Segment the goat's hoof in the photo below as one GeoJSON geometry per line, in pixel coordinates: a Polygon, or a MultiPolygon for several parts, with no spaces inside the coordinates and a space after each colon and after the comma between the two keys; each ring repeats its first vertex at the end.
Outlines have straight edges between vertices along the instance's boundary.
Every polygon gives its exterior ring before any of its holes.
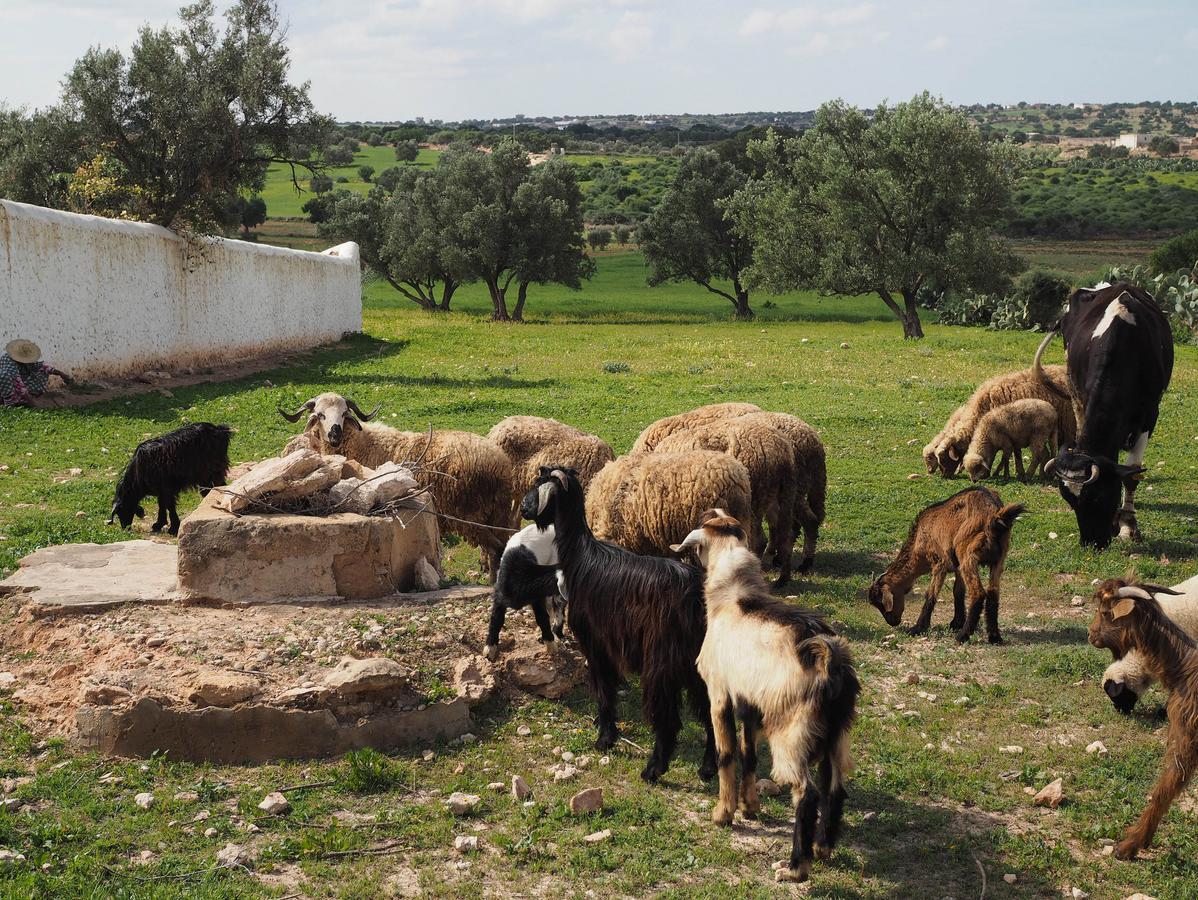
{"type": "Polygon", "coordinates": [[[150,530],[154,533],[160,532],[165,523],[155,523],[151,525],[150,530]]]}
{"type": "Polygon", "coordinates": [[[961,631],[964,626],[964,621],[954,619],[949,623],[949,627],[952,631],[957,632],[961,631]]]}
{"type": "Polygon", "coordinates": [[[717,771],[717,766],[714,760],[706,760],[699,766],[698,774],[702,782],[710,782],[716,777],[717,771]]]}
{"type": "Polygon", "coordinates": [[[608,750],[615,745],[618,739],[618,734],[614,733],[600,733],[594,745],[596,750],[608,750]]]}
{"type": "Polygon", "coordinates": [[[917,636],[925,634],[928,629],[928,625],[913,625],[906,629],[907,633],[912,636],[917,636]]]}
{"type": "Polygon", "coordinates": [[[1135,841],[1129,840],[1125,840],[1116,844],[1113,854],[1117,859],[1124,860],[1130,860],[1135,859],[1141,847],[1135,841]]]}
{"type": "Polygon", "coordinates": [[[652,784],[656,783],[664,773],[665,769],[654,761],[650,761],[641,772],[641,778],[646,782],[652,784]]]}
{"type": "Polygon", "coordinates": [[[988,635],[988,642],[993,645],[1003,645],[1006,643],[1000,634],[995,633],[988,635]]]}
{"type": "Polygon", "coordinates": [[[177,536],[180,529],[176,526],[169,529],[168,531],[169,535],[173,536],[177,536]]]}
{"type": "Polygon", "coordinates": [[[818,843],[814,845],[813,850],[815,858],[822,861],[827,861],[831,859],[833,852],[832,847],[818,843]]]}
{"type": "Polygon", "coordinates": [[[813,557],[807,557],[802,560],[797,567],[797,571],[804,574],[810,571],[813,566],[813,557]]]}
{"type": "Polygon", "coordinates": [[[734,814],[733,810],[718,803],[713,809],[711,816],[712,822],[717,825],[724,826],[729,826],[733,823],[734,814]]]}
{"type": "Polygon", "coordinates": [[[968,642],[970,638],[972,633],[964,631],[961,631],[956,634],[956,639],[959,643],[963,643],[968,642]]]}
{"type": "Polygon", "coordinates": [[[498,649],[497,645],[489,644],[483,648],[483,656],[490,661],[494,662],[498,656],[498,649]]]}
{"type": "Polygon", "coordinates": [[[743,818],[753,820],[757,819],[760,813],[760,802],[755,799],[751,802],[747,802],[742,799],[738,805],[738,808],[743,818]]]}
{"type": "Polygon", "coordinates": [[[798,883],[805,882],[809,876],[809,864],[801,864],[796,867],[791,867],[784,864],[775,869],[775,881],[782,883],[798,883]]]}

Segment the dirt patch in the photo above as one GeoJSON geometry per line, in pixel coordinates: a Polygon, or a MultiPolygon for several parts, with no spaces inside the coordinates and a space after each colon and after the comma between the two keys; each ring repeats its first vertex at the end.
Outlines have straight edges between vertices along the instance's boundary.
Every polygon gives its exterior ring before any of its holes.
{"type": "MultiPolygon", "coordinates": [[[[510,615],[495,665],[480,657],[490,597],[441,595],[433,601],[404,596],[384,602],[326,607],[287,605],[233,609],[175,605],[120,607],[84,617],[37,617],[10,598],[0,603],[0,615],[9,623],[0,668],[14,675],[13,696],[33,731],[65,737],[101,751],[140,756],[173,741],[182,758],[225,758],[234,751],[221,748],[220,734],[280,733],[304,753],[254,752],[251,756],[323,756],[342,752],[350,746],[401,740],[405,728],[433,730],[437,736],[452,737],[469,729],[469,706],[486,700],[496,692],[558,696],[582,681],[582,661],[570,645],[541,646],[528,611],[510,615]]],[[[428,736],[413,732],[414,741],[428,736]]]]}

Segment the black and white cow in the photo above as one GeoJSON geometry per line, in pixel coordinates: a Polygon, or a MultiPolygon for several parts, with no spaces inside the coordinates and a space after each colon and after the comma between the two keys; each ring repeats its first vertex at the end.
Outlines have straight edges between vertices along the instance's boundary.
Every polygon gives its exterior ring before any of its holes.
{"type": "Polygon", "coordinates": [[[1059,392],[1041,370],[1040,357],[1056,330],[1061,331],[1067,352],[1067,367],[1079,434],[1077,445],[1062,447],[1057,457],[1046,465],[1044,471],[1060,480],[1060,492],[1076,513],[1081,543],[1105,548],[1117,532],[1121,539],[1140,540],[1133,500],[1148,440],[1156,425],[1161,398],[1170,381],[1174,357],[1170,324],[1150,293],[1127,282],[1075,290],[1069,299],[1067,312],[1041,344],[1034,361],[1035,370],[1046,385],[1059,392]],[[1126,465],[1119,464],[1119,454],[1128,451],[1126,465]]]}

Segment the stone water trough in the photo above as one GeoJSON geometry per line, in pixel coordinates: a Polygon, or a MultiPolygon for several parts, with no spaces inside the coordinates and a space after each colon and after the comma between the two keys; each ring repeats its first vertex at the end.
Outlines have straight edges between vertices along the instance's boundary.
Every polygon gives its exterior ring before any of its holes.
{"type": "Polygon", "coordinates": [[[478,585],[439,589],[439,533],[410,473],[402,469],[369,471],[343,459],[303,450],[237,470],[228,490],[213,490],[182,525],[177,546],[163,539],[50,547],[30,555],[0,587],[0,613],[10,621],[0,653],[0,691],[8,688],[37,732],[66,737],[81,748],[119,756],[144,756],[164,750],[177,759],[231,763],[332,756],[364,745],[387,750],[458,737],[471,729],[471,708],[498,693],[559,697],[579,683],[584,668],[570,645],[542,646],[525,611],[510,616],[498,664],[481,657],[491,590],[478,585]]]}

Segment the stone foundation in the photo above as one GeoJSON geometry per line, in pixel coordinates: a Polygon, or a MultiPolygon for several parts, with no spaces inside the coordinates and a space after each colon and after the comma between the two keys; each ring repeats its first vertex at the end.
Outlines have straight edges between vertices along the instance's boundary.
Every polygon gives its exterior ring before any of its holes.
{"type": "Polygon", "coordinates": [[[216,507],[217,494],[214,490],[181,524],[178,546],[178,587],[181,598],[188,601],[245,604],[284,602],[313,597],[365,600],[411,590],[416,584],[416,563],[424,558],[439,572],[440,540],[436,517],[414,507],[402,513],[402,519],[341,513],[324,517],[280,514],[250,514],[237,516],[216,507]]]}

